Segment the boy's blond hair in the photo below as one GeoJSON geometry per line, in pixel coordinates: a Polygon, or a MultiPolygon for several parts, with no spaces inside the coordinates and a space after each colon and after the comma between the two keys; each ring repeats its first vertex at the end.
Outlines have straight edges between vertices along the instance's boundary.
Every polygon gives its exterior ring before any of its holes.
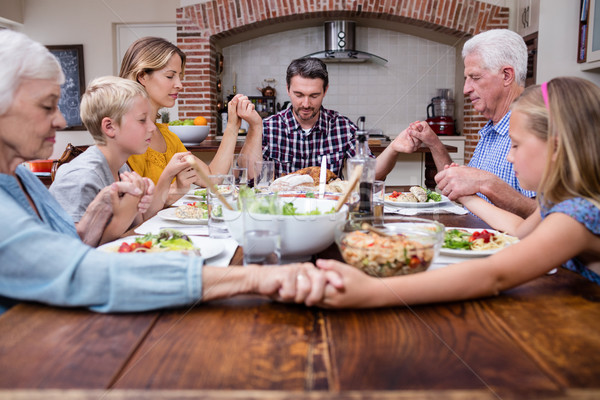
{"type": "Polygon", "coordinates": [[[82,120],[84,124],[97,144],[102,145],[106,144],[106,137],[102,130],[102,120],[106,117],[113,119],[116,124],[120,125],[123,116],[129,111],[132,106],[133,101],[138,95],[148,100],[148,96],[143,86],[136,82],[118,77],[112,76],[104,76],[93,80],[88,86],[81,99],[80,114],[82,120]]]}

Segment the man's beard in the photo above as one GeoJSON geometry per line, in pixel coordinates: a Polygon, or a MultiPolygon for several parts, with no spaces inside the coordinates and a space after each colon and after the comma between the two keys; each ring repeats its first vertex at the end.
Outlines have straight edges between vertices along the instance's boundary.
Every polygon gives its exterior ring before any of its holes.
{"type": "Polygon", "coordinates": [[[302,121],[309,121],[313,119],[318,113],[320,109],[308,108],[295,108],[294,111],[297,118],[302,121]],[[303,110],[311,110],[312,112],[309,117],[302,117],[300,112],[303,110]]]}

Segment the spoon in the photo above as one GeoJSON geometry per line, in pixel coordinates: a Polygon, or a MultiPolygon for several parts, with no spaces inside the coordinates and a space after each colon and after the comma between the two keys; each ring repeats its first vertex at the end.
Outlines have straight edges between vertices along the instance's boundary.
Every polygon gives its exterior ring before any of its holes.
{"type": "Polygon", "coordinates": [[[359,180],[363,170],[363,166],[359,164],[354,170],[349,182],[349,184],[343,196],[339,198],[338,202],[335,207],[336,214],[341,208],[348,198],[351,192],[352,192],[359,180]]]}
{"type": "Polygon", "coordinates": [[[362,230],[367,230],[374,233],[384,237],[391,237],[392,235],[381,229],[374,227],[370,224],[366,222],[363,222],[361,226],[362,230]]]}

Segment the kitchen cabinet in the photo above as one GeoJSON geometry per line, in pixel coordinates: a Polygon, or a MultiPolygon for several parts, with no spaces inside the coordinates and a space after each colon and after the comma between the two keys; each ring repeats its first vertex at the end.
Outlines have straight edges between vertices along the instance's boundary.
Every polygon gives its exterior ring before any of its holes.
{"type": "Polygon", "coordinates": [[[451,152],[450,154],[452,161],[460,165],[464,165],[465,146],[465,142],[466,136],[448,136],[444,137],[440,136],[440,141],[447,146],[452,146],[457,148],[456,152],[451,152]]]}

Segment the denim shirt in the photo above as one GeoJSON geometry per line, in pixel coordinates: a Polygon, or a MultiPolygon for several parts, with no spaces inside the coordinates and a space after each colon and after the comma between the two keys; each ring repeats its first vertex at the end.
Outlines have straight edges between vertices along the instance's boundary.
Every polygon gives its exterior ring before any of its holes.
{"type": "Polygon", "coordinates": [[[39,210],[38,216],[20,187],[14,175],[0,174],[0,255],[0,309],[4,299],[35,301],[60,306],[86,307],[97,312],[123,312],[140,311],[191,304],[201,298],[203,258],[186,256],[178,253],[128,254],[110,253],[95,249],[81,242],[71,219],[54,199],[38,178],[24,167],[18,166],[15,173],[39,210]]]}

